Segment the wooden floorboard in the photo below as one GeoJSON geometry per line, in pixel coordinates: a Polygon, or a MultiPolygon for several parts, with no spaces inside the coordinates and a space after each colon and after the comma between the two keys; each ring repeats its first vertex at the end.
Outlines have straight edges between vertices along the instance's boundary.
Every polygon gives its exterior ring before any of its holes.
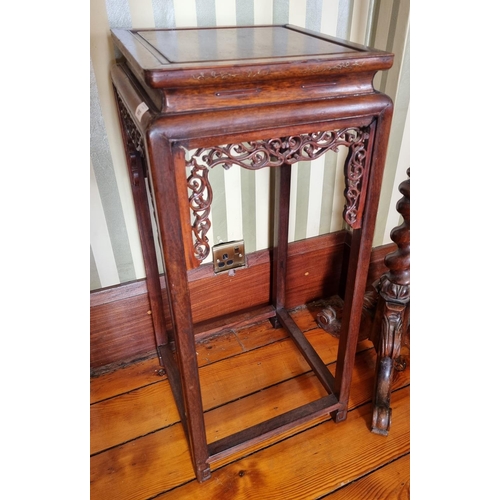
{"type": "MultiPolygon", "coordinates": [[[[91,455],[90,459],[91,495],[92,500],[132,500],[189,498],[218,499],[262,499],[271,498],[302,499],[409,498],[409,432],[410,368],[395,374],[392,402],[393,421],[389,436],[383,437],[370,433],[372,384],[376,357],[370,341],[363,341],[358,346],[347,421],[337,424],[327,417],[321,417],[212,464],[212,478],[202,484],[195,481],[186,441],[168,382],[156,359],[144,360],[91,380],[91,455]]],[[[208,439],[209,443],[325,395],[324,389],[281,328],[276,330],[267,321],[238,331],[229,331],[198,344],[197,349],[208,439]]],[[[314,306],[292,312],[292,316],[333,374],[339,341],[316,326],[314,306]]]]}
{"type": "Polygon", "coordinates": [[[376,470],[338,490],[322,498],[326,500],[358,500],[362,499],[391,500],[410,500],[410,453],[376,470]]]}

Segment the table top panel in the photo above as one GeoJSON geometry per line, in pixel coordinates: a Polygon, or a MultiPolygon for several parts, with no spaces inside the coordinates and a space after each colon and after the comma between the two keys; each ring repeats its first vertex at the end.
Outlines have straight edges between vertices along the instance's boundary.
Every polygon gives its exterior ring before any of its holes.
{"type": "Polygon", "coordinates": [[[179,63],[212,62],[251,59],[265,59],[294,57],[309,57],[360,52],[352,47],[347,47],[338,43],[300,32],[281,26],[263,26],[257,27],[186,29],[146,30],[137,31],[136,34],[157,51],[170,63],[179,63]]]}
{"type": "MultiPolygon", "coordinates": [[[[269,83],[267,87],[274,85],[273,94],[277,92],[276,81],[296,82],[307,79],[309,86],[314,79],[320,83],[326,78],[336,80],[337,93],[364,92],[366,85],[371,86],[373,75],[376,71],[391,68],[393,58],[392,54],[291,25],[269,25],[265,26],[157,29],[111,29],[113,42],[125,59],[135,76],[149,88],[158,89],[203,88],[224,83],[225,88],[234,84],[234,89],[238,90],[237,86],[269,83]]],[[[259,87],[260,96],[254,96],[257,100],[268,99],[270,88],[259,87]]],[[[175,97],[171,94],[163,104],[173,110],[175,97]]]]}

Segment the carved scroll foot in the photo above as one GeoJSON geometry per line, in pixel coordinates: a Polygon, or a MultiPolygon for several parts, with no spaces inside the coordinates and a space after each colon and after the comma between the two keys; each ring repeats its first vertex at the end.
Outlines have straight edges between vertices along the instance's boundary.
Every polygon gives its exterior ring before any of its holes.
{"type": "MultiPolygon", "coordinates": [[[[340,334],[342,315],[344,303],[340,297],[334,296],[330,301],[330,303],[319,312],[316,317],[317,324],[324,330],[337,338],[340,334]]],[[[378,294],[375,289],[371,288],[366,291],[363,301],[363,306],[359,337],[358,341],[363,340],[369,337],[372,327],[373,318],[377,303],[378,294]]]]}
{"type": "MultiPolygon", "coordinates": [[[[398,226],[391,231],[391,238],[398,246],[397,250],[387,255],[384,262],[389,269],[374,286],[379,294],[379,299],[371,336],[377,351],[377,363],[373,402],[373,409],[372,432],[386,436],[390,428],[391,418],[390,399],[393,373],[394,369],[401,370],[406,366],[405,360],[400,355],[401,348],[404,335],[408,336],[410,292],[410,180],[407,179],[400,184],[399,189],[403,196],[397,203],[396,208],[403,218],[403,223],[398,226]]],[[[407,175],[411,175],[408,168],[407,175]]]]}
{"type": "Polygon", "coordinates": [[[343,302],[338,295],[332,298],[330,303],[317,314],[316,319],[317,323],[322,329],[336,337],[338,337],[340,333],[343,302]]]}
{"type": "Polygon", "coordinates": [[[391,422],[392,412],[391,408],[386,406],[374,406],[373,408],[372,421],[371,432],[375,433],[380,435],[387,436],[390,429],[391,422]]]}
{"type": "Polygon", "coordinates": [[[391,386],[393,369],[393,359],[386,357],[379,360],[377,364],[375,388],[373,400],[373,408],[371,432],[382,435],[387,436],[390,428],[392,411],[390,405],[391,386]]]}
{"type": "Polygon", "coordinates": [[[378,434],[387,435],[391,422],[391,413],[390,404],[393,374],[397,359],[399,359],[404,321],[405,313],[405,305],[385,301],[382,296],[378,306],[374,323],[377,338],[373,340],[378,354],[375,378],[373,401],[373,415],[371,431],[378,434]]]}
{"type": "MultiPolygon", "coordinates": [[[[390,401],[392,389],[392,382],[394,370],[401,371],[407,367],[405,357],[400,355],[401,346],[404,342],[404,334],[407,330],[408,312],[406,290],[401,287],[394,287],[384,275],[380,280],[374,283],[373,288],[368,289],[365,295],[359,336],[358,341],[368,339],[373,342],[377,353],[373,399],[373,411],[371,431],[386,437],[390,428],[392,411],[390,407],[390,401]],[[401,303],[387,301],[387,287],[403,294],[404,298],[401,303]]],[[[332,335],[338,337],[341,325],[343,302],[339,297],[334,297],[329,304],[318,313],[316,319],[319,326],[332,335]]],[[[334,421],[338,422],[345,418],[338,412],[332,416],[334,421]]]]}

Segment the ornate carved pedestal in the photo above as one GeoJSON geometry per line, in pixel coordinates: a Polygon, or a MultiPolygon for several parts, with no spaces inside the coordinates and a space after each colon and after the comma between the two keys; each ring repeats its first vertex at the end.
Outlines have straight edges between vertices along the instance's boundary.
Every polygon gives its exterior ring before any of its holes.
{"type": "MultiPolygon", "coordinates": [[[[167,372],[186,433],[195,472],[199,482],[210,478],[210,464],[236,451],[327,413],[338,423],[346,418],[348,400],[391,118],[393,105],[388,97],[373,90],[374,73],[392,67],[393,55],[290,26],[261,27],[157,30],[112,30],[113,42],[125,59],[111,70],[116,95],[147,274],[148,289],[159,356],[167,372]],[[255,169],[270,167],[274,173],[274,201],[275,211],[271,303],[252,313],[256,321],[266,317],[286,330],[326,391],[326,396],[212,443],[207,443],[194,337],[199,330],[193,321],[188,277],[210,252],[209,230],[212,192],[208,173],[213,168],[238,168],[255,169]],[[353,230],[345,287],[345,304],[335,376],[330,372],[286,310],[288,233],[291,165],[299,161],[311,160],[340,147],[347,148],[344,220],[353,230]],[[165,271],[166,305],[162,296],[146,190],[150,189],[165,271]],[[168,332],[163,306],[169,307],[173,325],[168,332]]],[[[232,321],[225,318],[226,328],[232,321]]]]}
{"type": "MultiPolygon", "coordinates": [[[[410,178],[400,184],[399,189],[403,196],[397,204],[396,208],[403,217],[403,223],[391,231],[391,239],[399,246],[396,251],[386,256],[385,263],[389,270],[380,279],[374,286],[379,295],[378,305],[375,315],[371,337],[377,350],[377,363],[373,401],[372,432],[387,435],[391,422],[391,413],[390,402],[393,371],[399,358],[403,337],[408,331],[409,325],[410,279],[410,178]]],[[[408,176],[411,174],[408,168],[408,176]]]]}
{"type": "MultiPolygon", "coordinates": [[[[360,332],[358,340],[369,338],[374,344],[377,351],[377,362],[373,398],[372,432],[387,436],[391,422],[391,413],[390,402],[393,373],[394,369],[403,371],[406,362],[400,356],[401,345],[405,342],[409,347],[410,283],[410,178],[400,184],[399,189],[403,196],[395,207],[403,217],[403,223],[391,231],[391,238],[399,248],[386,256],[385,263],[389,270],[365,293],[360,332]]],[[[329,305],[317,315],[318,324],[326,331],[337,336],[341,329],[341,318],[344,302],[336,296],[329,305]]]]}

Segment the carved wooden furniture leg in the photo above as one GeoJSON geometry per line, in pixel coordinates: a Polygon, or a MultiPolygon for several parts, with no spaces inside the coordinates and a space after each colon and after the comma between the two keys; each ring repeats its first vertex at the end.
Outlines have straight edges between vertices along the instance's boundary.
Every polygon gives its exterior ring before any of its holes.
{"type": "MultiPolygon", "coordinates": [[[[390,402],[393,370],[398,362],[403,334],[408,329],[410,293],[410,180],[408,179],[400,184],[399,189],[403,196],[397,204],[397,211],[402,214],[404,220],[402,224],[392,230],[391,238],[398,246],[397,250],[386,256],[385,263],[389,269],[375,285],[380,297],[375,315],[371,337],[377,350],[377,362],[373,402],[372,432],[383,435],[387,435],[391,424],[391,413],[390,402]]],[[[408,168],[408,176],[411,174],[408,168]]]]}
{"type": "MultiPolygon", "coordinates": [[[[164,313],[164,309],[153,233],[153,229],[148,199],[146,181],[148,177],[145,153],[145,145],[141,135],[130,116],[120,96],[114,90],[114,94],[119,114],[119,119],[122,137],[125,148],[126,158],[135,209],[138,223],[138,227],[146,275],[146,283],[156,342],[157,347],[173,342],[168,333],[164,313]]],[[[160,348],[157,349],[160,364],[165,367],[165,360],[162,356],[160,348]]]]}
{"type": "MultiPolygon", "coordinates": [[[[339,337],[341,328],[341,323],[343,312],[344,302],[342,298],[337,295],[330,299],[328,305],[319,312],[316,317],[317,323],[321,328],[335,337],[339,337]]],[[[363,299],[363,304],[360,329],[358,336],[358,342],[367,339],[371,338],[373,319],[377,305],[379,296],[378,292],[374,289],[372,284],[365,292],[363,299]]]]}

